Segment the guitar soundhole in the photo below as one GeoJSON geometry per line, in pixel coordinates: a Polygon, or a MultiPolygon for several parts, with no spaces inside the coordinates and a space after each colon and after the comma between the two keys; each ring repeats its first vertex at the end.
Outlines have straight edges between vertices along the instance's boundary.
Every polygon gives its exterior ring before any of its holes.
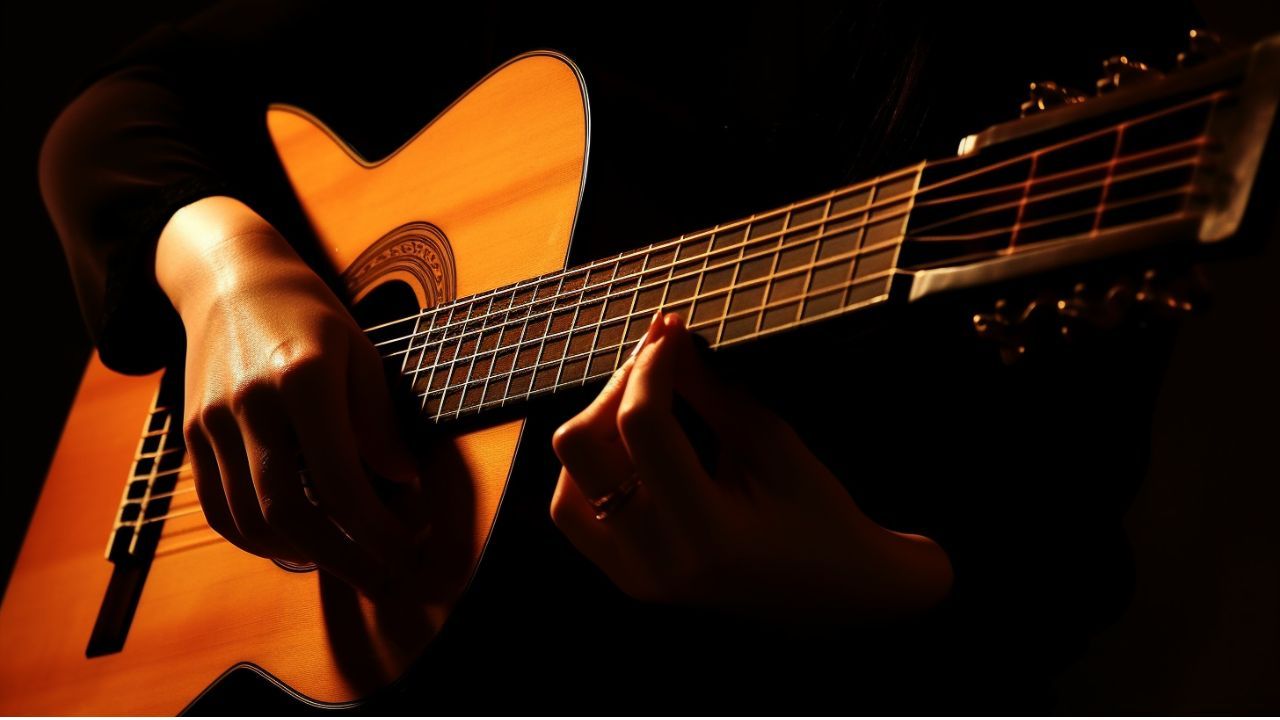
{"type": "Polygon", "coordinates": [[[388,280],[371,289],[352,308],[352,314],[360,326],[366,328],[377,326],[407,317],[411,317],[420,311],[415,291],[408,283],[398,280],[388,280]]]}

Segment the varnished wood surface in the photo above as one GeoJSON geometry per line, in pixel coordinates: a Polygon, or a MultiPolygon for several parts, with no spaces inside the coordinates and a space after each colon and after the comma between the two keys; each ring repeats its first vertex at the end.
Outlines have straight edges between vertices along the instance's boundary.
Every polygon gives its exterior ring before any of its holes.
{"type": "MultiPolygon", "coordinates": [[[[168,521],[124,648],[118,653],[86,660],[85,648],[111,572],[103,552],[159,376],[128,377],[109,371],[94,356],[87,368],[0,611],[0,714],[177,713],[229,667],[241,662],[255,663],[300,693],[319,702],[338,703],[363,697],[392,681],[424,650],[467,581],[487,541],[510,471],[524,421],[513,420],[420,448],[437,502],[440,602],[424,607],[373,605],[317,573],[291,573],[234,548],[211,531],[198,513],[168,521]]],[[[431,222],[445,232],[457,261],[457,294],[468,295],[563,267],[581,190],[588,141],[585,96],[576,69],[554,54],[532,54],[510,62],[489,76],[391,156],[375,163],[362,159],[314,119],[297,109],[273,106],[267,122],[294,187],[335,268],[341,270],[391,228],[413,221],[431,222]]],[[[185,468],[178,486],[191,485],[185,468]]]]}

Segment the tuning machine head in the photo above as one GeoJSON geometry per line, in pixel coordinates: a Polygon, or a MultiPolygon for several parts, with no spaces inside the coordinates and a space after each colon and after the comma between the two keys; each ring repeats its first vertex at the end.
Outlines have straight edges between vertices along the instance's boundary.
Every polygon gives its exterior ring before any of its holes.
{"type": "Polygon", "coordinates": [[[1067,293],[1045,288],[1021,299],[1001,298],[995,302],[990,312],[972,315],[972,329],[978,337],[995,342],[1005,364],[1014,364],[1042,346],[1074,342],[1086,336],[1096,336],[1170,321],[1198,309],[1207,303],[1207,283],[1197,267],[1171,269],[1148,269],[1139,275],[1123,274],[1074,284],[1067,293]]]}
{"type": "Polygon", "coordinates": [[[1164,77],[1162,72],[1153,69],[1141,62],[1124,55],[1118,55],[1103,61],[1103,76],[1096,81],[1097,94],[1102,95],[1113,91],[1123,86],[1128,86],[1164,77]]]}
{"type": "Polygon", "coordinates": [[[1189,31],[1187,40],[1188,44],[1187,49],[1177,54],[1177,64],[1179,68],[1193,67],[1206,61],[1220,54],[1222,50],[1222,41],[1219,34],[1198,27],[1189,31]]]}
{"type": "Polygon", "coordinates": [[[1084,93],[1058,84],[1052,81],[1043,81],[1029,83],[1029,99],[1021,104],[1021,113],[1022,117],[1059,107],[1083,102],[1087,99],[1084,93]]]}

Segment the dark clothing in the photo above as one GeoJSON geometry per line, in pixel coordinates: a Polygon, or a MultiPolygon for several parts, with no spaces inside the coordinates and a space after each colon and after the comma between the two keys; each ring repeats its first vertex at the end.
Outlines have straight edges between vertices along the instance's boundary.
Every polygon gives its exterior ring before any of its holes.
{"type": "MultiPolygon", "coordinates": [[[[585,75],[593,115],[590,166],[571,261],[583,261],[758,211],[952,150],[959,137],[1015,115],[1020,86],[1070,66],[1076,70],[1132,42],[1150,14],[1108,11],[1105,30],[1092,27],[1101,10],[1022,18],[1019,29],[999,29],[973,8],[947,13],[873,3],[690,10],[688,6],[560,9],[518,4],[225,3],[186,23],[161,26],[92,75],[46,139],[41,166],[42,191],[66,249],[88,325],[107,365],[128,372],[159,368],[181,338],[181,326],[153,279],[154,241],[173,210],[211,193],[237,196],[274,224],[316,266],[318,255],[266,135],[266,103],[287,102],[311,111],[369,159],[391,152],[493,67],[528,49],[553,48],[573,58],[585,75]]],[[[1068,659],[1090,625],[1123,607],[1128,560],[1117,521],[1144,466],[1150,395],[1158,377],[1142,359],[1160,348],[1156,341],[1071,354],[1032,369],[1007,370],[959,338],[903,327],[816,358],[824,377],[849,378],[846,387],[762,387],[759,392],[793,422],[874,518],[893,529],[928,533],[948,547],[958,572],[955,591],[944,607],[919,620],[796,640],[733,625],[698,636],[671,635],[668,613],[628,608],[642,619],[602,640],[611,650],[666,654],[661,666],[624,666],[667,685],[643,685],[648,697],[628,706],[633,682],[591,657],[602,649],[588,632],[535,626],[591,613],[581,595],[560,597],[573,611],[546,617],[493,604],[489,644],[477,639],[464,651],[479,662],[499,652],[526,689],[559,680],[542,698],[486,698],[477,712],[557,708],[555,693],[576,693],[567,711],[767,710],[747,702],[790,698],[792,713],[823,697],[842,697],[860,711],[1015,711],[1048,697],[1045,680],[1068,659]],[[702,689],[691,707],[668,705],[672,686],[702,689]],[[610,705],[577,705],[597,695],[610,705]],[[569,664],[537,663],[543,653],[569,664]]],[[[508,507],[527,501],[529,532],[546,531],[547,469],[510,498],[508,507]]],[[[550,540],[521,548],[535,564],[566,547],[550,540]]],[[[564,575],[592,573],[583,563],[566,560],[564,575]]],[[[1159,28],[1186,26],[1163,8],[1159,28]]],[[[545,448],[534,464],[555,468],[545,448]]]]}

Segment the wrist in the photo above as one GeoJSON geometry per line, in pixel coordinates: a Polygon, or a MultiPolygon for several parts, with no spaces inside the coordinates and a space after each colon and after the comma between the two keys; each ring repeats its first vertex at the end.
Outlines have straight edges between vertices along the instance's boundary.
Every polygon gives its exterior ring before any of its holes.
{"type": "Polygon", "coordinates": [[[310,272],[285,239],[272,225],[241,201],[225,196],[210,196],[193,202],[176,211],[162,230],[157,243],[155,269],[158,284],[185,322],[194,313],[202,313],[220,298],[235,294],[264,281],[279,282],[295,271],[310,272]]]}

